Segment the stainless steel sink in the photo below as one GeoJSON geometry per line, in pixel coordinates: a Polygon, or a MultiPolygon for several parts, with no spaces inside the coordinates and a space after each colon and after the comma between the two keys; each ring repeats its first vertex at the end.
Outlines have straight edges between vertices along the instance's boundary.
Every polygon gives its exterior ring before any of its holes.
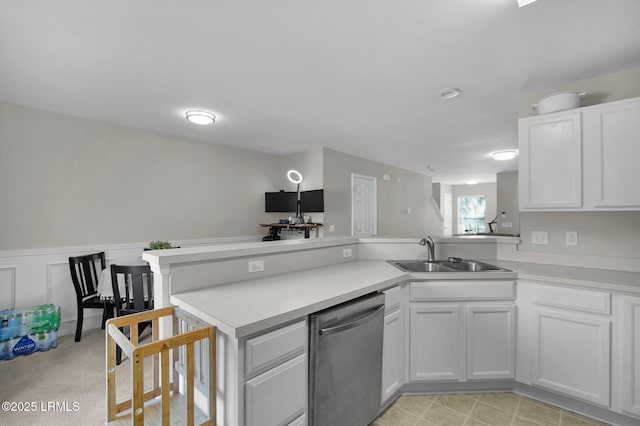
{"type": "Polygon", "coordinates": [[[447,261],[442,263],[443,266],[453,269],[457,271],[473,272],[490,271],[498,271],[504,269],[499,267],[481,262],[470,260],[463,260],[459,262],[451,262],[447,261]]]}
{"type": "Polygon", "coordinates": [[[403,260],[401,261],[389,261],[389,263],[406,272],[481,272],[485,271],[502,272],[511,272],[510,270],[493,265],[473,260],[447,261],[443,260],[439,261],[403,260]]]}
{"type": "Polygon", "coordinates": [[[390,262],[394,265],[400,269],[406,272],[452,272],[454,271],[436,262],[420,261],[400,261],[398,262],[390,262]]]}

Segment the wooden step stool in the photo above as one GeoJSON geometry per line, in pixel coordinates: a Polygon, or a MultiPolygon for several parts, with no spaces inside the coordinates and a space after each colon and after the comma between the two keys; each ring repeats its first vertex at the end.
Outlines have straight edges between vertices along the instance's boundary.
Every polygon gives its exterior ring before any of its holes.
{"type": "Polygon", "coordinates": [[[200,367],[205,373],[203,382],[208,399],[209,419],[198,424],[216,426],[216,381],[215,377],[216,345],[216,328],[205,323],[177,307],[173,306],[110,319],[107,323],[106,344],[107,413],[107,424],[129,424],[133,425],[156,424],[169,425],[171,412],[184,415],[186,407],[186,420],[188,425],[193,426],[196,418],[203,419],[207,419],[194,404],[196,365],[196,357],[205,368],[200,367]],[[116,344],[130,359],[132,383],[131,398],[120,403],[116,403],[116,344]],[[144,357],[153,356],[153,389],[144,393],[144,357]],[[138,344],[138,323],[152,321],[152,341],[145,344],[138,344]],[[173,336],[159,340],[158,333],[161,318],[171,316],[173,336]],[[179,392],[179,372],[184,376],[186,399],[179,392]],[[203,353],[205,338],[208,342],[208,352],[194,355],[196,345],[203,353]],[[173,355],[172,379],[170,382],[170,350],[173,355]],[[123,327],[129,327],[129,339],[119,330],[123,327]],[[187,330],[180,334],[178,330],[187,330]]]}

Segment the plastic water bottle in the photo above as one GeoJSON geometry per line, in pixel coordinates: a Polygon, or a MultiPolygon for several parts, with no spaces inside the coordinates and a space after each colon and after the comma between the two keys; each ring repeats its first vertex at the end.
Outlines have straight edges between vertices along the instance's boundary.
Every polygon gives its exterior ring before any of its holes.
{"type": "Polygon", "coordinates": [[[57,307],[52,304],[48,306],[46,311],[47,317],[49,324],[50,330],[58,330],[60,323],[60,308],[59,306],[57,307]]]}
{"type": "Polygon", "coordinates": [[[22,312],[22,320],[21,331],[20,335],[27,335],[31,333],[32,322],[33,316],[33,311],[29,310],[26,310],[22,312]]]}

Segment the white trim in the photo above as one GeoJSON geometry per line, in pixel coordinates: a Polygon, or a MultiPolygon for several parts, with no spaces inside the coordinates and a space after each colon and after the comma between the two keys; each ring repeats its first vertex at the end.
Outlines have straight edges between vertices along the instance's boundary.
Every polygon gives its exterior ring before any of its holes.
{"type": "Polygon", "coordinates": [[[378,224],[377,215],[377,178],[375,177],[353,173],[351,173],[351,231],[350,235],[354,236],[354,204],[353,200],[354,184],[354,178],[359,178],[373,181],[373,199],[374,203],[373,216],[373,236],[377,236],[377,222],[378,224]]]}
{"type": "Polygon", "coordinates": [[[4,266],[0,267],[0,271],[2,270],[6,270],[10,271],[11,276],[9,285],[10,289],[10,305],[7,309],[14,309],[15,307],[16,284],[16,276],[17,266],[4,266]]]}
{"type": "MultiPolygon", "coordinates": [[[[110,250],[139,249],[141,252],[143,248],[148,247],[149,242],[139,243],[128,243],[108,244],[80,246],[73,246],[29,249],[5,250],[0,250],[0,258],[49,255],[74,253],[83,252],[91,253],[110,250]]],[[[172,244],[179,246],[187,246],[210,245],[244,242],[251,241],[249,242],[261,241],[263,235],[257,235],[255,236],[229,237],[185,240],[171,240],[172,244]]]]}

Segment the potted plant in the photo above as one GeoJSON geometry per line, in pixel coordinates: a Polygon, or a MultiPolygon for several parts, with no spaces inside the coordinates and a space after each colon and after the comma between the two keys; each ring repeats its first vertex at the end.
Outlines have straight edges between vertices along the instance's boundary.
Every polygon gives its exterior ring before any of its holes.
{"type": "Polygon", "coordinates": [[[145,248],[144,250],[154,250],[163,249],[180,248],[178,247],[173,247],[170,242],[166,241],[162,241],[158,240],[159,241],[151,241],[149,244],[149,248],[145,248]]]}

